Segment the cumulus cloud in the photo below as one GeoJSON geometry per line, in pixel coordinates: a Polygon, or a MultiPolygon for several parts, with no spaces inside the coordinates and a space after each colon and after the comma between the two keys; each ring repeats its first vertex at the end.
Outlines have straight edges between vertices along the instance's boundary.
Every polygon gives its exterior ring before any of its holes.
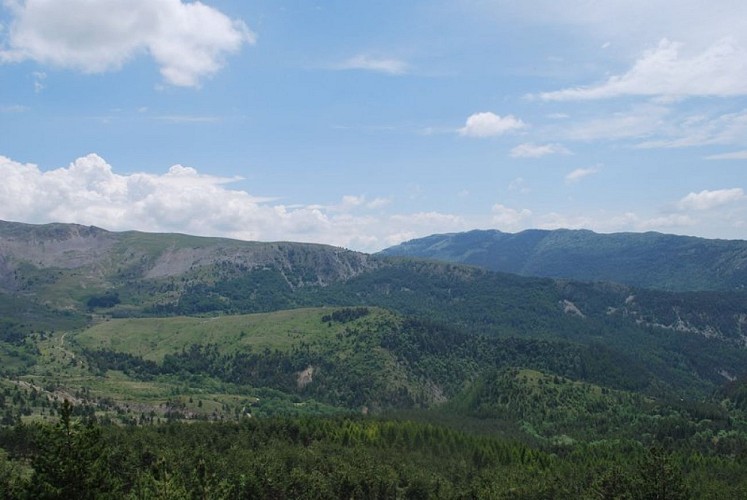
{"type": "Polygon", "coordinates": [[[677,205],[681,210],[707,210],[745,199],[745,195],[742,188],[731,188],[733,189],[709,190],[704,190],[698,193],[691,192],[680,200],[677,205]]]}
{"type": "Polygon", "coordinates": [[[320,242],[367,251],[374,251],[410,238],[441,232],[464,230],[470,227],[468,221],[457,215],[435,212],[390,215],[378,212],[390,202],[389,198],[377,197],[370,200],[363,196],[346,195],[334,204],[291,205],[280,203],[277,199],[253,196],[245,191],[231,188],[231,184],[242,179],[207,175],[191,167],[175,165],[162,174],[143,173],[119,174],[100,156],[91,154],[76,160],[66,167],[43,171],[33,164],[24,164],[0,155],[0,219],[32,223],[71,222],[97,226],[112,230],[137,230],[163,232],[179,232],[205,236],[220,236],[248,240],[282,240],[320,242]]]}
{"type": "Polygon", "coordinates": [[[13,16],[0,58],[0,62],[16,62],[31,60],[44,64],[79,70],[88,73],[98,73],[120,69],[127,62],[140,54],[148,54],[155,60],[165,81],[176,86],[197,86],[202,79],[215,73],[223,66],[226,55],[237,52],[245,43],[253,44],[256,38],[243,21],[232,19],[216,9],[199,2],[185,3],[181,0],[109,0],[105,2],[93,2],[89,0],[27,0],[5,2],[13,16]]]}
{"type": "Polygon", "coordinates": [[[467,119],[465,126],[459,129],[459,133],[464,136],[475,137],[481,138],[501,135],[511,131],[520,129],[526,127],[525,123],[512,115],[502,117],[491,112],[481,112],[470,115],[467,119]]]}
{"type": "Polygon", "coordinates": [[[747,50],[733,38],[724,38],[698,53],[689,57],[682,55],[682,44],[663,39],[659,42],[658,46],[645,52],[625,74],[612,76],[600,84],[542,93],[538,96],[544,100],[558,101],[603,99],[627,95],[685,97],[694,96],[739,96],[747,94],[747,50]]]}
{"type": "Polygon", "coordinates": [[[404,61],[395,58],[377,57],[364,54],[359,54],[345,61],[336,67],[339,69],[354,69],[378,72],[394,75],[400,75],[406,73],[410,66],[404,61]]]}
{"type": "Polygon", "coordinates": [[[537,145],[530,143],[524,143],[515,147],[510,151],[509,155],[514,158],[538,158],[553,154],[570,154],[569,150],[560,144],[554,143],[541,145],[537,145]]]}
{"type": "Polygon", "coordinates": [[[599,167],[591,167],[589,168],[579,168],[572,171],[565,176],[565,183],[570,184],[575,183],[586,177],[593,175],[599,172],[599,167]]]}

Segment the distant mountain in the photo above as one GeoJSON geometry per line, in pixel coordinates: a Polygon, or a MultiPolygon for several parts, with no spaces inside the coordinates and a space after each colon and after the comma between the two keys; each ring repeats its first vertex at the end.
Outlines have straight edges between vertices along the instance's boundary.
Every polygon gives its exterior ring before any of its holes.
{"type": "MultiPolygon", "coordinates": [[[[0,364],[22,366],[39,358],[29,340],[118,319],[199,316],[220,335],[228,333],[213,320],[223,316],[304,308],[375,307],[406,317],[435,323],[424,329],[408,330],[408,338],[388,327],[387,341],[370,349],[398,349],[402,356],[419,356],[438,345],[439,371],[457,348],[469,350],[483,342],[480,352],[492,352],[499,338],[507,353],[513,340],[552,343],[530,360],[522,346],[504,365],[515,364],[618,388],[701,396],[743,372],[747,359],[747,293],[714,291],[682,293],[640,289],[631,286],[520,276],[464,265],[395,257],[372,256],[329,246],[297,243],[260,243],[172,234],[117,232],[71,224],[31,225],[0,222],[0,364]]],[[[480,353],[461,356],[447,372],[456,374],[458,366],[476,364],[480,353]]],[[[453,395],[474,373],[463,378],[441,380],[438,384],[454,384],[453,395]]],[[[161,349],[155,337],[142,347],[149,351],[161,349]]],[[[302,334],[306,328],[291,324],[284,331],[302,334]]],[[[298,363],[320,363],[299,353],[298,363]]],[[[149,336],[161,326],[146,327],[149,336]]],[[[414,384],[407,391],[419,391],[414,384]]]]}
{"type": "Polygon", "coordinates": [[[590,281],[609,281],[640,287],[676,291],[717,290],[730,291],[747,289],[747,240],[719,240],[662,234],[657,232],[601,234],[586,230],[564,230],[528,230],[513,234],[494,230],[477,230],[463,233],[441,234],[412,240],[384,250],[378,255],[417,257],[480,266],[491,270],[524,275],[590,281]]]}

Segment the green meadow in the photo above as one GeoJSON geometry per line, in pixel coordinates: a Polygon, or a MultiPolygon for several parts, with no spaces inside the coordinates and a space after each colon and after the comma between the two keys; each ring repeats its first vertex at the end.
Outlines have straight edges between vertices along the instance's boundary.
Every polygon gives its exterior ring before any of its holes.
{"type": "Polygon", "coordinates": [[[104,349],[131,354],[148,360],[161,361],[165,355],[183,350],[194,344],[202,345],[213,344],[222,352],[231,353],[250,348],[255,351],[266,349],[286,350],[295,344],[330,338],[341,332],[345,327],[337,323],[330,325],[321,320],[324,315],[330,314],[331,310],[326,308],[288,310],[269,313],[223,316],[107,319],[75,335],[75,340],[81,347],[94,350],[104,349]]]}

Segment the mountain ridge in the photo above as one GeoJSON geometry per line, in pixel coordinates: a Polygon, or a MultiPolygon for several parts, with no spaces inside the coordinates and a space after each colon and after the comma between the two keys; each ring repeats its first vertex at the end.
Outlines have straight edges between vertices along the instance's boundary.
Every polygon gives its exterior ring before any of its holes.
{"type": "Polygon", "coordinates": [[[676,291],[721,290],[747,290],[747,241],[698,238],[653,232],[600,234],[592,231],[563,229],[555,230],[530,229],[517,233],[506,233],[496,230],[476,230],[459,233],[436,234],[408,241],[383,250],[375,255],[417,257],[480,266],[491,270],[530,276],[573,279],[583,281],[611,281],[640,287],[676,291]]]}
{"type": "Polygon", "coordinates": [[[39,284],[20,281],[19,276],[54,268],[58,272],[54,276],[47,273],[40,279],[60,283],[67,278],[78,283],[76,289],[103,290],[116,286],[117,282],[136,279],[155,280],[199,275],[201,271],[210,268],[233,268],[237,272],[272,266],[287,274],[292,274],[298,267],[302,275],[286,281],[293,287],[311,283],[323,285],[333,281],[347,279],[375,265],[369,255],[327,245],[308,243],[276,242],[254,242],[223,238],[202,237],[173,233],[148,233],[135,231],[113,232],[92,226],[58,223],[37,225],[0,221],[0,289],[9,292],[22,292],[39,284]]]}

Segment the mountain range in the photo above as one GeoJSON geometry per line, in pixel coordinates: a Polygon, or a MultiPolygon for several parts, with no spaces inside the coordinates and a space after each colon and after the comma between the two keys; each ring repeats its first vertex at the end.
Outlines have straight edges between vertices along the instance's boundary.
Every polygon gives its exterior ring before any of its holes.
{"type": "Polygon", "coordinates": [[[373,256],[325,245],[284,242],[264,243],[184,235],[110,231],[73,224],[31,225],[0,221],[0,425],[53,420],[64,399],[99,421],[142,425],[166,421],[225,421],[371,413],[380,417],[431,422],[473,432],[507,437],[556,455],[612,442],[616,455],[633,461],[628,442],[640,447],[668,443],[688,453],[707,453],[724,460],[747,451],[747,348],[747,293],[741,289],[741,243],[690,239],[653,234],[604,236],[586,232],[471,233],[432,237],[399,246],[408,256],[395,255],[397,247],[373,256]],[[525,263],[523,272],[557,266],[563,276],[523,276],[476,265],[489,261],[486,239],[511,240],[512,253],[504,252],[505,262],[525,263]],[[655,269],[659,282],[686,292],[644,287],[651,276],[625,283],[636,262],[655,269]],[[719,270],[720,285],[696,286],[701,281],[719,270]],[[440,261],[447,256],[476,257],[468,264],[440,261]],[[411,256],[419,247],[442,249],[423,258],[411,256]],[[623,248],[638,251],[617,266],[623,248]],[[562,241],[576,242],[571,250],[562,251],[562,241]],[[675,259],[677,251],[692,257],[675,259]]]}
{"type": "Polygon", "coordinates": [[[657,233],[656,232],[599,234],[590,230],[528,230],[517,233],[506,233],[495,230],[476,230],[462,233],[440,234],[412,240],[383,250],[379,255],[416,257],[481,266],[491,270],[529,276],[538,276],[579,280],[615,282],[640,287],[676,291],[717,290],[727,291],[747,289],[747,240],[717,240],[657,233]]]}

